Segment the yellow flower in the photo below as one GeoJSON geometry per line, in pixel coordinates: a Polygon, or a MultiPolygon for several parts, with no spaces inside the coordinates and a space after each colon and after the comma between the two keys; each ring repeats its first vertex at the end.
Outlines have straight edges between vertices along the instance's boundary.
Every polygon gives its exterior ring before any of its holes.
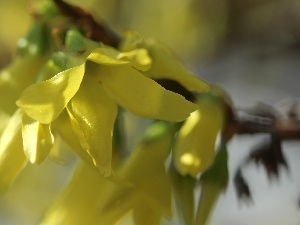
{"type": "Polygon", "coordinates": [[[176,81],[182,85],[188,90],[192,92],[196,92],[200,93],[204,92],[209,91],[210,85],[203,80],[193,74],[187,70],[179,60],[166,48],[163,45],[152,39],[145,39],[136,31],[129,31],[125,33],[125,37],[123,42],[121,45],[121,50],[126,51],[130,51],[137,48],[143,48],[147,49],[148,53],[152,60],[152,67],[144,73],[151,78],[156,79],[168,79],[176,81]]]}
{"type": "Polygon", "coordinates": [[[0,193],[1,193],[7,190],[13,181],[26,165],[28,161],[24,153],[22,143],[22,134],[21,130],[22,125],[21,121],[22,116],[22,112],[18,110],[15,102],[25,88],[36,80],[50,52],[51,46],[47,41],[49,37],[49,30],[46,24],[42,22],[34,22],[32,27],[24,38],[20,39],[18,52],[12,63],[5,68],[0,73],[0,92],[1,90],[0,101],[1,106],[0,115],[0,119],[1,123],[0,128],[0,193]]]}
{"type": "Polygon", "coordinates": [[[207,169],[213,161],[215,153],[215,147],[217,134],[221,131],[223,125],[224,117],[223,107],[218,97],[214,95],[213,92],[207,93],[200,97],[197,103],[199,107],[198,111],[193,112],[189,118],[184,123],[179,132],[174,145],[174,163],[179,173],[184,176],[188,174],[195,177],[201,172],[207,169]]]}
{"type": "Polygon", "coordinates": [[[22,140],[21,127],[22,123],[21,122],[22,114],[20,110],[17,110],[14,114],[10,119],[7,125],[4,130],[0,139],[0,194],[4,193],[10,186],[19,173],[26,165],[28,160],[25,156],[23,151],[22,140]]]}
{"type": "Polygon", "coordinates": [[[109,214],[116,214],[120,209],[124,209],[118,219],[122,218],[128,214],[125,214],[132,210],[134,224],[141,225],[151,225],[160,224],[162,217],[169,218],[171,217],[171,182],[170,177],[166,174],[165,162],[169,154],[175,131],[174,126],[161,121],[159,121],[150,125],[146,130],[143,138],[123,165],[117,172],[117,176],[121,179],[122,183],[115,187],[111,192],[102,209],[102,216],[109,214]]]}
{"type": "MultiPolygon", "coordinates": [[[[82,60],[75,60],[72,67],[61,72],[49,79],[32,85],[25,90],[17,101],[17,105],[24,111],[26,115],[37,121],[41,124],[49,124],[56,120],[65,109],[68,114],[73,128],[80,142],[82,149],[88,153],[92,160],[94,166],[96,166],[103,175],[109,176],[111,172],[110,164],[112,152],[112,133],[118,105],[139,116],[172,121],[181,121],[188,117],[190,113],[197,109],[196,105],[186,100],[180,95],[164,89],[154,81],[144,76],[139,70],[147,70],[151,64],[151,60],[146,53],[145,49],[136,49],[130,52],[120,52],[117,50],[103,45],[95,49],[82,60]]],[[[36,129],[32,129],[27,132],[28,138],[22,141],[30,141],[30,136],[36,136],[36,129]]],[[[37,154],[37,150],[27,150],[33,154],[37,154]]],[[[33,159],[37,156],[28,156],[33,159]]],[[[38,161],[32,160],[32,164],[38,161]]],[[[24,146],[31,146],[25,143],[24,146]]]]}
{"type": "Polygon", "coordinates": [[[35,82],[37,78],[39,72],[46,61],[48,55],[48,51],[50,47],[49,43],[42,43],[41,39],[47,38],[48,32],[46,25],[43,23],[35,22],[32,27],[24,38],[20,39],[19,48],[17,53],[15,57],[11,63],[6,67],[0,71],[0,103],[1,107],[0,114],[0,134],[4,128],[10,116],[14,113],[17,108],[15,102],[19,97],[23,90],[29,85],[35,82]],[[49,45],[46,47],[43,45],[49,45]]]}
{"type": "Polygon", "coordinates": [[[143,139],[125,162],[120,167],[116,168],[113,177],[105,178],[98,173],[85,163],[80,163],[77,168],[71,180],[65,189],[54,202],[47,211],[40,224],[40,225],[57,224],[55,225],[107,224],[111,225],[115,224],[119,224],[129,216],[133,216],[134,224],[147,225],[152,225],[159,224],[163,217],[171,218],[171,185],[170,178],[166,175],[165,161],[169,154],[175,130],[173,126],[164,122],[159,121],[151,125],[147,130],[143,139]],[[147,214],[147,219],[144,218],[147,214]]]}
{"type": "Polygon", "coordinates": [[[112,225],[117,215],[107,216],[106,218],[102,218],[99,211],[99,205],[105,198],[109,190],[115,187],[115,184],[110,180],[102,176],[85,163],[80,163],[77,167],[70,181],[67,186],[54,202],[51,205],[43,217],[39,224],[42,225],[79,225],[86,224],[90,225],[103,224],[112,225]]]}

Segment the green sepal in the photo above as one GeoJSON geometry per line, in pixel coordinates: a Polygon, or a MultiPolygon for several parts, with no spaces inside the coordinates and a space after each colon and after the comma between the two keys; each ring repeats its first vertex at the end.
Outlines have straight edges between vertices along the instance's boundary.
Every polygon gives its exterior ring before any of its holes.
{"type": "Polygon", "coordinates": [[[174,196],[176,211],[178,215],[180,222],[180,224],[185,225],[189,225],[194,224],[195,208],[195,198],[194,191],[197,181],[194,177],[188,175],[184,176],[183,176],[178,172],[174,166],[175,165],[171,165],[169,171],[169,173],[172,179],[172,185],[174,196]]]}
{"type": "Polygon", "coordinates": [[[227,164],[228,160],[228,155],[226,145],[222,144],[220,149],[216,155],[215,160],[212,166],[202,175],[200,180],[201,190],[201,194],[196,214],[195,225],[205,225],[215,205],[223,191],[226,189],[228,182],[229,175],[228,174],[228,168],[227,164]]]}

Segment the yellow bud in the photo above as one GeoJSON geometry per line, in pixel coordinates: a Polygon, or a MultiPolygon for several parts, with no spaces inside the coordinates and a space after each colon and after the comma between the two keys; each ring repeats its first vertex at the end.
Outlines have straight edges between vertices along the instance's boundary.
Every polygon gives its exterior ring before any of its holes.
{"type": "Polygon", "coordinates": [[[201,172],[207,169],[211,164],[214,158],[215,152],[215,144],[217,136],[223,125],[223,109],[221,103],[209,93],[199,99],[198,103],[199,109],[191,114],[180,129],[174,147],[174,153],[175,165],[180,174],[185,175],[189,174],[194,177],[198,175],[201,172]]]}

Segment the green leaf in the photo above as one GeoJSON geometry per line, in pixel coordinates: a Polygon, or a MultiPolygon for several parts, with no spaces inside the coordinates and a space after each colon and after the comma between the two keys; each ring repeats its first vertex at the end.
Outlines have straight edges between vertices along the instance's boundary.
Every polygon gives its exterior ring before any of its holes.
{"type": "Polygon", "coordinates": [[[25,54],[25,52],[33,56],[33,55],[41,57],[47,54],[51,48],[52,46],[50,29],[47,23],[39,21],[36,20],[33,24],[26,36],[26,37],[21,38],[18,42],[18,49],[21,53],[25,54]]]}
{"type": "Polygon", "coordinates": [[[22,130],[23,146],[25,154],[31,163],[35,164],[39,164],[43,162],[49,154],[51,149],[53,148],[54,140],[54,138],[51,132],[49,124],[42,124],[39,122],[29,117],[24,113],[23,112],[22,123],[22,130]]]}
{"type": "Polygon", "coordinates": [[[101,45],[100,43],[93,41],[87,38],[78,31],[71,29],[73,30],[69,30],[66,34],[65,43],[67,52],[71,53],[76,56],[78,57],[80,54],[80,58],[85,58],[95,49],[100,47],[101,45]]]}
{"type": "Polygon", "coordinates": [[[172,184],[174,192],[174,197],[176,206],[176,210],[179,218],[180,220],[180,224],[185,225],[189,225],[194,224],[195,209],[194,205],[195,199],[194,191],[196,184],[196,179],[190,176],[183,176],[177,172],[177,171],[173,165],[172,165],[170,169],[170,174],[172,178],[172,184]]]}
{"type": "Polygon", "coordinates": [[[227,164],[228,160],[228,155],[226,145],[222,143],[222,145],[216,156],[215,160],[213,164],[202,176],[200,181],[201,183],[201,194],[196,215],[195,225],[205,225],[216,203],[222,192],[226,189],[228,181],[228,168],[227,164]]]}
{"type": "Polygon", "coordinates": [[[60,73],[48,80],[37,83],[32,85],[25,89],[21,96],[16,103],[27,115],[41,123],[48,124],[58,117],[58,116],[78,90],[82,81],[85,71],[85,64],[71,68],[60,73]]]}

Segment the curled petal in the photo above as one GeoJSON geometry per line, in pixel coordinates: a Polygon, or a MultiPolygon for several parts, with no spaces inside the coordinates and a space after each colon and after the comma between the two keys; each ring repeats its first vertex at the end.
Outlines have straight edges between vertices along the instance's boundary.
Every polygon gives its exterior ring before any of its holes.
{"type": "Polygon", "coordinates": [[[117,67],[110,67],[100,68],[100,73],[98,77],[104,88],[115,101],[117,103],[129,111],[139,116],[177,122],[186,119],[191,113],[197,109],[197,105],[186,100],[180,95],[167,90],[162,87],[154,81],[146,77],[131,67],[126,65],[122,65],[117,67]]]}
{"type": "Polygon", "coordinates": [[[87,76],[83,82],[80,89],[71,101],[70,111],[77,123],[77,127],[75,131],[79,129],[81,130],[79,138],[84,143],[82,147],[87,149],[94,161],[95,166],[100,170],[100,172],[106,176],[110,176],[111,170],[112,144],[112,134],[117,112],[117,106],[104,91],[101,85],[87,76]]]}
{"type": "Polygon", "coordinates": [[[87,60],[89,60],[95,63],[103,65],[115,65],[130,64],[128,63],[130,62],[119,59],[118,60],[118,55],[120,52],[112,48],[103,46],[105,47],[95,49],[87,58],[87,60]]]}
{"type": "Polygon", "coordinates": [[[27,163],[27,159],[23,151],[22,141],[21,126],[21,120],[22,114],[20,110],[17,110],[10,120],[8,124],[2,134],[0,141],[0,193],[5,192],[10,186],[14,180],[23,169],[27,163]]]}
{"type": "Polygon", "coordinates": [[[152,61],[148,54],[148,52],[145,48],[141,48],[135,49],[131,51],[125,52],[120,52],[112,48],[107,46],[103,46],[103,47],[95,49],[88,57],[87,59],[98,64],[105,65],[116,65],[129,64],[135,68],[139,70],[144,71],[148,70],[151,66],[152,61]]]}
{"type": "Polygon", "coordinates": [[[52,122],[58,116],[78,90],[82,81],[84,75],[85,69],[85,64],[77,66],[59,73],[55,76],[48,80],[37,83],[30,86],[24,91],[19,99],[16,103],[27,115],[41,123],[48,124],[52,122]]]}
{"type": "Polygon", "coordinates": [[[123,60],[130,61],[132,66],[137,69],[142,71],[146,71],[150,69],[151,67],[152,61],[153,60],[149,57],[148,52],[145,48],[140,48],[127,52],[122,52],[117,56],[118,58],[123,60]]]}
{"type": "Polygon", "coordinates": [[[77,135],[74,130],[73,127],[72,121],[70,120],[70,116],[68,116],[67,110],[63,110],[63,111],[58,117],[52,124],[53,130],[59,134],[59,136],[63,138],[63,139],[71,148],[77,154],[89,165],[92,167],[94,166],[93,160],[92,158],[87,151],[86,151],[81,147],[82,145],[78,139],[79,138],[73,138],[77,135]]]}
{"type": "Polygon", "coordinates": [[[128,31],[125,35],[125,37],[120,47],[122,51],[131,51],[135,49],[143,48],[147,49],[149,55],[152,60],[151,68],[147,72],[148,76],[154,79],[166,79],[175,80],[189,90],[189,91],[198,92],[208,91],[210,88],[209,84],[203,80],[188,71],[180,61],[167,49],[162,45],[154,40],[148,39],[144,39],[138,32],[134,31],[128,31]]]}
{"type": "Polygon", "coordinates": [[[23,146],[25,154],[31,163],[38,164],[39,164],[45,160],[53,146],[54,142],[54,138],[51,132],[50,128],[50,124],[42,124],[39,122],[29,117],[24,113],[23,112],[22,124],[22,128],[23,146]]]}
{"type": "Polygon", "coordinates": [[[152,57],[153,61],[151,68],[148,72],[149,76],[153,78],[158,78],[175,80],[181,84],[190,91],[201,92],[208,91],[210,88],[209,84],[204,81],[187,70],[180,61],[166,49],[153,40],[145,42],[148,49],[150,57],[152,57]]]}

